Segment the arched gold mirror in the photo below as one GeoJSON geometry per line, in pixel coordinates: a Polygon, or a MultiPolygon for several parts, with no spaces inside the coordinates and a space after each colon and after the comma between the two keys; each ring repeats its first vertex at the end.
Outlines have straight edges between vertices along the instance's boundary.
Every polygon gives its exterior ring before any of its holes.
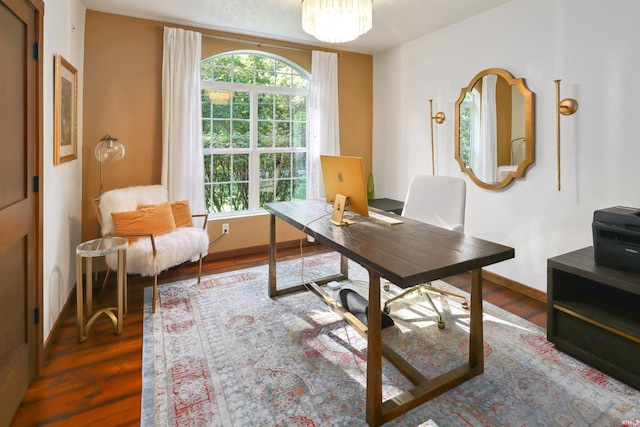
{"type": "Polygon", "coordinates": [[[514,179],[524,177],[527,169],[534,161],[535,146],[534,123],[534,95],[526,86],[523,78],[515,78],[507,71],[496,68],[491,68],[478,73],[471,81],[468,87],[462,89],[455,107],[455,158],[459,162],[462,171],[467,173],[476,184],[487,189],[496,190],[508,186],[514,179]]]}

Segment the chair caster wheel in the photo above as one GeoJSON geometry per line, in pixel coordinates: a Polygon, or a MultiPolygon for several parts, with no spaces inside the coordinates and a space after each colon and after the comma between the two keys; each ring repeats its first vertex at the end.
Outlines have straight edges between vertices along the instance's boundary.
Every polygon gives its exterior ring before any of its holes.
{"type": "Polygon", "coordinates": [[[390,314],[390,307],[384,307],[383,309],[384,313],[389,314],[390,314]]]}
{"type": "Polygon", "coordinates": [[[438,328],[442,330],[445,329],[445,325],[444,321],[438,321],[438,328]]]}
{"type": "Polygon", "coordinates": [[[462,308],[464,309],[468,309],[468,303],[467,301],[463,301],[461,305],[462,308]]]}
{"type": "Polygon", "coordinates": [[[383,288],[385,291],[389,291],[390,287],[389,283],[385,283],[383,286],[383,288]]]}

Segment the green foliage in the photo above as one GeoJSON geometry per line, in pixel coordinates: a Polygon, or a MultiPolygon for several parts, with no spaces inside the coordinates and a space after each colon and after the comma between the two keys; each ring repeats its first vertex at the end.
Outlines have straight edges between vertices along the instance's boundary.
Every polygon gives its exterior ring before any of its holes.
{"type": "Polygon", "coordinates": [[[308,78],[293,67],[282,61],[269,57],[251,53],[237,53],[235,54],[224,54],[206,59],[201,62],[201,80],[206,81],[228,82],[269,86],[300,88],[308,88],[308,78]]]}
{"type": "Polygon", "coordinates": [[[208,212],[227,212],[249,210],[249,156],[246,154],[231,154],[229,155],[205,155],[205,189],[206,207],[208,212]]]}
{"type": "Polygon", "coordinates": [[[460,118],[459,131],[460,156],[468,167],[470,166],[471,142],[471,111],[472,97],[471,93],[467,93],[463,101],[460,106],[459,111],[460,118]]]}
{"type": "Polygon", "coordinates": [[[268,87],[280,87],[302,89],[308,88],[308,79],[305,74],[285,62],[272,57],[244,52],[220,55],[203,60],[201,64],[201,75],[204,88],[202,94],[202,119],[205,172],[205,194],[208,212],[223,212],[246,211],[250,209],[249,183],[251,179],[250,158],[257,148],[258,156],[258,176],[259,206],[275,201],[306,199],[306,152],[294,152],[294,148],[299,150],[306,148],[306,96],[276,93],[268,87]],[[264,90],[258,89],[256,109],[251,109],[252,90],[242,90],[242,85],[263,86],[264,90]],[[230,92],[229,102],[209,99],[210,93],[221,91],[230,92]],[[233,83],[233,90],[228,86],[207,85],[206,82],[233,83]],[[256,147],[252,148],[252,128],[258,130],[255,139],[256,147]],[[247,151],[242,154],[232,150],[247,151]],[[252,127],[252,121],[257,124],[252,127]]]}

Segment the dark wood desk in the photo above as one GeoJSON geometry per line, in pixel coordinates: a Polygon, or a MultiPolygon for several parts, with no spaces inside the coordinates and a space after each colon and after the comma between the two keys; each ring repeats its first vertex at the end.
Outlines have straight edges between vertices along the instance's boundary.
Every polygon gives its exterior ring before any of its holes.
{"type": "Polygon", "coordinates": [[[471,270],[469,359],[467,363],[435,378],[427,379],[392,349],[383,343],[381,337],[381,317],[378,310],[369,310],[367,328],[316,286],[315,290],[329,305],[368,340],[367,359],[366,418],[369,425],[376,426],[381,425],[483,372],[482,278],[481,267],[514,258],[514,249],[405,218],[403,224],[390,226],[371,219],[357,216],[353,225],[338,227],[329,222],[331,208],[322,200],[267,203],[264,208],[270,213],[269,296],[273,297],[289,292],[307,289],[304,285],[280,291],[276,286],[276,217],[313,237],[319,242],[337,251],[343,256],[341,273],[346,274],[346,257],[362,265],[369,273],[369,306],[381,308],[380,283],[382,277],[403,288],[471,270]],[[415,384],[414,388],[383,402],[382,397],[382,354],[415,384]]]}

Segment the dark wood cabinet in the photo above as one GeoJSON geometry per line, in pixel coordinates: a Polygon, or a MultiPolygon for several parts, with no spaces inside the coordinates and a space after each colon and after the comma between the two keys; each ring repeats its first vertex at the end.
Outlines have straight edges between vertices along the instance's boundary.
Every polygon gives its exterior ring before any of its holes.
{"type": "Polygon", "coordinates": [[[613,269],[595,264],[594,259],[593,247],[589,247],[548,259],[547,266],[547,338],[560,350],[640,390],[640,273],[613,269]]]}

